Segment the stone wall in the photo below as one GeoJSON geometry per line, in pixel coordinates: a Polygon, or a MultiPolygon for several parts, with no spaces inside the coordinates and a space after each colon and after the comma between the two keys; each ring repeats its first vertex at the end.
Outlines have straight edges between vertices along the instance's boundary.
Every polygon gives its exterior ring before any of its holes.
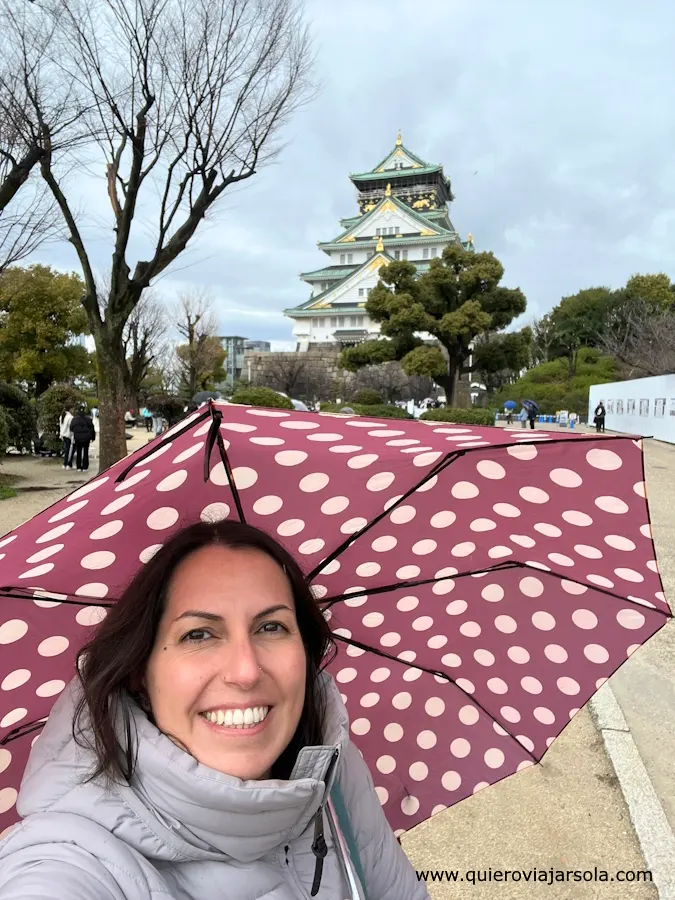
{"type": "Polygon", "coordinates": [[[249,351],[245,352],[242,378],[250,378],[251,384],[263,384],[290,394],[294,397],[307,397],[311,399],[331,399],[334,390],[343,390],[343,384],[349,384],[354,376],[339,367],[340,346],[334,345],[316,345],[303,352],[259,352],[249,351]]]}

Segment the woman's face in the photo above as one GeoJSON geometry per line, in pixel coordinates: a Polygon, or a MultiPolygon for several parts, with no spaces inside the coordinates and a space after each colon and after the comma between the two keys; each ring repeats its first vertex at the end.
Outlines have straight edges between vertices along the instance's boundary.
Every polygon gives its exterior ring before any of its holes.
{"type": "Polygon", "coordinates": [[[290,742],[299,722],[305,697],[306,656],[296,619],[292,589],[282,569],[268,555],[256,550],[231,549],[210,545],[195,552],[178,566],[170,583],[167,603],[145,673],[145,683],[155,721],[161,731],[181,742],[200,763],[226,774],[246,780],[268,778],[271,767],[290,742]]]}

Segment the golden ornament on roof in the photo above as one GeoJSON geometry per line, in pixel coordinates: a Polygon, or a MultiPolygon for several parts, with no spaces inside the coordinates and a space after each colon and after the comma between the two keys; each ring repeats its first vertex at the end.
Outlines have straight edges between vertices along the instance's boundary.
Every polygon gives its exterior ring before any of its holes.
{"type": "Polygon", "coordinates": [[[468,242],[469,244],[473,244],[473,237],[471,233],[469,233],[468,236],[468,242]]]}
{"type": "Polygon", "coordinates": [[[396,146],[400,146],[402,145],[402,141],[401,134],[400,130],[399,130],[396,141],[396,146]]]}
{"type": "Polygon", "coordinates": [[[385,190],[385,196],[390,197],[392,193],[391,189],[391,185],[392,184],[388,183],[385,190]]]}
{"type": "Polygon", "coordinates": [[[384,250],[384,246],[383,241],[381,235],[376,246],[376,252],[383,252],[384,250]]]}

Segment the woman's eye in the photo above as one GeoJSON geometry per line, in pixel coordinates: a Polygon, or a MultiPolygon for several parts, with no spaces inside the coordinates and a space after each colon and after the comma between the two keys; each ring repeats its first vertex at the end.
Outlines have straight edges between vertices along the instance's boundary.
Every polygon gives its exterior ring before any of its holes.
{"type": "Polygon", "coordinates": [[[203,629],[194,629],[185,634],[181,640],[183,642],[188,642],[195,643],[202,642],[206,639],[212,636],[209,632],[203,629]]]}
{"type": "Polygon", "coordinates": [[[283,632],[287,630],[283,624],[278,622],[267,622],[261,626],[261,631],[266,634],[278,634],[283,632]]]}

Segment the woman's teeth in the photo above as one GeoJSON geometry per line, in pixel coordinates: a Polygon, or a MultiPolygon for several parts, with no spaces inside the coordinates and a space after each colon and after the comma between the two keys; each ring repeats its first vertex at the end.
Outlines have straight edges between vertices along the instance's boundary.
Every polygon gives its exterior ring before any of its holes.
{"type": "Polygon", "coordinates": [[[265,719],[269,711],[269,707],[265,706],[242,709],[210,711],[201,714],[212,723],[227,727],[243,729],[254,727],[265,719]]]}

